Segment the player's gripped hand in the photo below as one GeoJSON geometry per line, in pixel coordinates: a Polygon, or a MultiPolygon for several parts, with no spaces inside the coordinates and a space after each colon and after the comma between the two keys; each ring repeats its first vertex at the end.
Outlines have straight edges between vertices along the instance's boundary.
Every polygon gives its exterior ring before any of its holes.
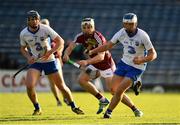
{"type": "Polygon", "coordinates": [[[89,50],[87,49],[85,49],[84,54],[88,54],[89,52],[89,50]]]}
{"type": "Polygon", "coordinates": [[[143,63],[144,63],[144,57],[140,56],[136,56],[136,58],[135,56],[133,60],[134,64],[135,64],[139,65],[143,63]]]}
{"type": "Polygon", "coordinates": [[[50,56],[52,53],[51,49],[50,51],[48,51],[39,59],[43,60],[47,60],[50,56]]]}
{"type": "Polygon", "coordinates": [[[34,56],[32,56],[27,59],[28,60],[28,64],[32,64],[35,63],[35,59],[36,60],[34,56]]]}
{"type": "Polygon", "coordinates": [[[88,55],[92,55],[92,51],[91,49],[88,53],[88,55]]]}
{"type": "Polygon", "coordinates": [[[81,60],[77,62],[81,67],[85,67],[87,64],[88,66],[88,62],[85,60],[81,60]]]}
{"type": "Polygon", "coordinates": [[[66,62],[70,59],[68,55],[66,54],[64,54],[63,58],[63,62],[66,62]]]}

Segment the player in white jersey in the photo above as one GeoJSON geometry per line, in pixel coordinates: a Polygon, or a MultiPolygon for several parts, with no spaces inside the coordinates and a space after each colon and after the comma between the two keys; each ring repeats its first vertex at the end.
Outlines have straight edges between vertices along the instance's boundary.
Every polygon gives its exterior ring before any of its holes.
{"type": "MultiPolygon", "coordinates": [[[[93,50],[89,51],[89,55],[91,55],[98,52],[102,52],[110,49],[115,45],[119,43],[123,44],[123,56],[119,63],[117,64],[117,68],[114,74],[112,81],[112,85],[111,89],[114,93],[114,94],[109,105],[109,106],[104,115],[104,118],[110,118],[112,112],[119,102],[122,101],[126,91],[132,86],[135,81],[139,79],[139,78],[145,70],[146,67],[146,63],[154,60],[157,56],[157,54],[153,46],[147,33],[141,29],[137,28],[137,16],[133,13],[128,13],[124,15],[123,20],[123,28],[118,31],[108,43],[93,50]]],[[[143,114],[143,112],[139,110],[136,106],[134,106],[130,109],[132,109],[136,117],[141,117],[143,114]]],[[[129,97],[129,102],[133,103],[129,97]]]]}
{"type": "MultiPolygon", "coordinates": [[[[41,109],[37,99],[37,97],[35,89],[35,85],[39,78],[42,71],[44,71],[46,76],[47,74],[49,77],[56,85],[61,91],[63,95],[67,98],[70,103],[70,104],[72,111],[78,114],[85,114],[78,108],[77,108],[73,100],[73,98],[70,90],[66,85],[63,78],[62,72],[58,72],[58,68],[57,63],[53,54],[55,52],[58,50],[62,52],[62,51],[64,47],[64,41],[51,27],[41,24],[40,23],[40,16],[37,11],[32,10],[27,13],[27,27],[22,30],[20,34],[20,41],[21,47],[20,49],[22,54],[26,57],[28,62],[30,65],[28,69],[26,78],[25,82],[28,96],[33,104],[35,109],[33,113],[33,115],[40,115],[41,113],[41,109]],[[52,49],[51,46],[48,40],[49,36],[55,43],[55,45],[52,49]],[[29,48],[32,55],[30,55],[27,49],[28,48],[29,48]]],[[[61,66],[58,67],[61,68],[61,66]]]]}

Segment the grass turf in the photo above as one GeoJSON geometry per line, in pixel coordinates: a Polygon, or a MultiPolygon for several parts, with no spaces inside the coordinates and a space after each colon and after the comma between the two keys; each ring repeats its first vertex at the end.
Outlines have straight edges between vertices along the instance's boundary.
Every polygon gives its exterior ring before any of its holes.
{"type": "MultiPolygon", "coordinates": [[[[137,106],[144,112],[144,116],[140,118],[136,118],[131,110],[121,103],[117,106],[113,112],[111,119],[103,119],[103,113],[98,115],[96,113],[98,106],[98,101],[93,96],[88,93],[84,92],[84,93],[73,92],[74,99],[76,103],[85,113],[85,115],[77,115],[71,111],[70,107],[69,107],[63,102],[63,106],[59,107],[56,105],[56,101],[52,94],[53,93],[38,93],[38,97],[40,105],[41,105],[43,114],[40,116],[33,116],[31,115],[33,111],[33,106],[25,93],[0,93],[0,124],[64,124],[71,124],[75,125],[82,124],[99,124],[103,125],[114,124],[131,124],[138,123],[142,124],[147,123],[155,123],[159,124],[166,123],[170,124],[175,123],[180,123],[180,94],[178,93],[155,94],[149,93],[142,93],[138,96],[136,96],[132,93],[127,93],[132,99],[137,106]]],[[[104,93],[105,96],[110,99],[112,96],[108,93],[104,93]]]]}

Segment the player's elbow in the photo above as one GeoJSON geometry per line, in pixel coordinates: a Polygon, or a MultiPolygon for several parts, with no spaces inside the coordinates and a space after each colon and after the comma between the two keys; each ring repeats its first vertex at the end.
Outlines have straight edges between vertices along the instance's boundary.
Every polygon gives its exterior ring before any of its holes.
{"type": "Polygon", "coordinates": [[[157,52],[155,51],[154,55],[154,59],[158,58],[157,57],[157,52]]]}
{"type": "Polygon", "coordinates": [[[147,62],[155,60],[157,57],[157,53],[155,49],[153,48],[149,50],[148,53],[148,57],[147,60],[148,58],[147,62]]]}
{"type": "Polygon", "coordinates": [[[63,39],[60,37],[59,38],[60,44],[64,46],[64,42],[65,43],[63,39]]]}
{"type": "Polygon", "coordinates": [[[155,60],[157,57],[157,53],[155,49],[153,49],[152,54],[152,60],[155,60]]]}

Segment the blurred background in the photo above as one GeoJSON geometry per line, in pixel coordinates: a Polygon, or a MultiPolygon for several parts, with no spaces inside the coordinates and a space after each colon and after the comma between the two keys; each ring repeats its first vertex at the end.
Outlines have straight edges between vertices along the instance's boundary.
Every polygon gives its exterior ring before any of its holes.
{"type": "MultiPolygon", "coordinates": [[[[166,92],[171,91],[180,91],[180,21],[180,0],[87,0],[89,1],[83,0],[0,0],[0,73],[0,92],[25,91],[24,86],[25,72],[19,74],[15,80],[12,79],[12,74],[16,72],[26,61],[24,57],[20,53],[20,47],[19,34],[24,27],[26,27],[26,12],[33,9],[38,11],[42,18],[48,18],[50,22],[51,27],[62,36],[65,41],[65,45],[72,41],[76,34],[80,32],[80,22],[85,17],[91,17],[95,19],[96,30],[101,31],[108,41],[122,26],[122,18],[125,13],[132,12],[138,15],[138,27],[146,31],[149,35],[157,51],[158,57],[154,62],[148,63],[147,69],[142,78],[144,91],[166,92]]],[[[72,66],[67,64],[66,63],[63,67],[64,78],[68,86],[74,91],[79,91],[83,89],[77,84],[77,76],[80,71],[72,66]]],[[[122,50],[122,46],[116,46],[111,52],[116,63],[121,58],[122,50]]],[[[47,91],[49,90],[47,78],[44,75],[38,84],[39,91],[47,91]]],[[[75,60],[81,59],[81,48],[77,48],[73,51],[79,56],[71,56],[75,60]]]]}

